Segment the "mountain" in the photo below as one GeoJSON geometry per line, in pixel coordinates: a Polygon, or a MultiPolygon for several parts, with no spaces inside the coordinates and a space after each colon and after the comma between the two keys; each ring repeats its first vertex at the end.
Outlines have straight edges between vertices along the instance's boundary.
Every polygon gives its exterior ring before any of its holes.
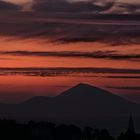
{"type": "Polygon", "coordinates": [[[2,104],[0,105],[0,114],[8,114],[13,116],[11,117],[19,117],[23,116],[28,118],[33,117],[38,117],[53,118],[62,118],[69,119],[70,117],[77,118],[88,118],[102,116],[119,116],[126,115],[126,116],[133,112],[138,114],[140,113],[138,109],[140,105],[138,104],[132,103],[124,99],[119,96],[113,94],[103,89],[98,88],[87,84],[83,84],[81,83],[71,88],[59,95],[55,97],[46,97],[38,96],[40,97],[35,97],[29,100],[19,104],[8,105],[2,104]],[[6,106],[6,110],[4,110],[5,105],[6,106]],[[10,110],[11,113],[7,112],[10,110]],[[2,113],[1,111],[5,111],[2,113]]]}
{"type": "Polygon", "coordinates": [[[34,97],[20,104],[25,105],[36,105],[34,104],[39,105],[45,102],[46,103],[50,98],[51,100],[51,97],[41,96],[38,96],[34,97]]]}
{"type": "MultiPolygon", "coordinates": [[[[117,128],[112,128],[115,127],[120,128],[124,128],[124,123],[121,123],[126,121],[128,117],[131,113],[135,115],[136,117],[140,117],[140,105],[138,104],[132,103],[103,89],[98,88],[87,84],[83,84],[81,83],[71,88],[59,95],[55,97],[50,98],[48,97],[36,97],[29,100],[25,102],[20,104],[10,105],[0,105],[0,111],[1,117],[21,119],[24,120],[31,120],[29,119],[38,120],[44,120],[60,122],[71,123],[75,123],[81,125],[90,125],[98,127],[104,127],[111,128],[113,132],[117,128]]],[[[138,124],[140,123],[139,121],[138,124]]]]}

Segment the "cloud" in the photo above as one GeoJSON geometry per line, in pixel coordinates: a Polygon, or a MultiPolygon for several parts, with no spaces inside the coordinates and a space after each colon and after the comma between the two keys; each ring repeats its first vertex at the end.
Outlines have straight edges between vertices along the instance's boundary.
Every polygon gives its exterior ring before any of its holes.
{"type": "Polygon", "coordinates": [[[140,86],[136,87],[138,86],[132,86],[134,87],[128,86],[129,87],[121,86],[123,87],[119,86],[121,87],[107,87],[110,88],[123,90],[138,90],[139,91],[140,90],[140,86]]]}
{"type": "Polygon", "coordinates": [[[30,3],[34,1],[32,0],[3,0],[3,1],[12,3],[16,4],[20,4],[21,5],[26,3],[30,3]]]}
{"type": "Polygon", "coordinates": [[[115,51],[100,51],[88,52],[72,51],[62,51],[44,52],[44,51],[42,52],[38,51],[40,52],[26,51],[0,51],[0,54],[3,55],[10,55],[27,56],[32,56],[47,57],[51,56],[56,57],[70,57],[87,58],[92,58],[103,59],[122,60],[134,60],[132,61],[136,60],[136,61],[140,60],[140,54],[124,54],[118,53],[115,51]]]}
{"type": "Polygon", "coordinates": [[[97,0],[77,0],[73,1],[69,0],[35,0],[33,7],[34,10],[37,11],[41,11],[46,12],[44,11],[60,12],[94,12],[96,13],[102,11],[111,7],[113,3],[113,1],[109,1],[103,2],[102,0],[102,6],[100,1],[99,3],[97,0]]]}
{"type": "Polygon", "coordinates": [[[0,1],[0,10],[18,10],[20,8],[18,6],[9,2],[0,1]]]}
{"type": "Polygon", "coordinates": [[[2,1],[9,2],[23,6],[23,9],[31,10],[32,9],[33,11],[46,12],[50,11],[53,12],[80,12],[99,13],[106,13],[113,14],[111,13],[120,14],[126,14],[130,13],[131,14],[140,13],[139,8],[140,10],[140,2],[137,0],[133,1],[133,2],[129,0],[23,0],[25,1],[17,0],[4,0],[2,1]]]}
{"type": "Polygon", "coordinates": [[[54,77],[59,76],[70,76],[70,75],[74,76],[78,76],[79,73],[81,77],[83,73],[83,77],[86,74],[90,74],[91,77],[91,74],[140,74],[140,69],[124,69],[108,68],[98,68],[94,67],[96,68],[89,67],[85,68],[79,67],[81,68],[77,67],[66,68],[64,67],[60,67],[54,68],[55,67],[51,68],[0,68],[0,75],[19,75],[34,76],[49,77],[56,76],[54,77]]]}
{"type": "Polygon", "coordinates": [[[16,60],[18,59],[8,58],[4,58],[0,57],[0,60],[16,60]]]}
{"type": "Polygon", "coordinates": [[[126,3],[117,3],[115,4],[107,10],[102,12],[102,13],[107,14],[111,14],[109,13],[114,14],[140,14],[139,10],[140,8],[140,3],[138,4],[132,3],[134,4],[130,3],[132,4],[128,3],[130,4],[126,3]]]}
{"type": "Polygon", "coordinates": [[[117,2],[129,3],[134,4],[139,4],[140,2],[139,0],[132,0],[134,1],[130,0],[117,0],[117,2]]]}
{"type": "Polygon", "coordinates": [[[132,16],[128,15],[114,15],[116,16],[110,15],[99,15],[94,17],[94,20],[92,14],[66,14],[65,12],[60,14],[59,13],[55,14],[51,13],[47,14],[33,13],[25,14],[20,12],[20,13],[16,12],[15,14],[11,13],[12,14],[7,13],[3,12],[5,13],[0,14],[0,36],[9,36],[21,38],[44,38],[53,42],[69,43],[70,42],[102,42],[109,43],[113,45],[128,44],[139,44],[140,42],[140,24],[138,20],[136,19],[139,19],[139,15],[132,16]]]}
{"type": "Polygon", "coordinates": [[[107,78],[112,78],[115,79],[113,78],[122,79],[140,79],[140,78],[139,74],[137,77],[137,75],[135,76],[102,76],[100,77],[107,78]]]}
{"type": "Polygon", "coordinates": [[[134,14],[139,13],[140,5],[140,4],[138,1],[134,2],[133,3],[129,1],[125,1],[121,0],[122,1],[116,0],[81,0],[35,0],[33,7],[34,10],[37,11],[41,11],[46,12],[44,11],[61,12],[81,12],[98,13],[103,13],[114,14],[112,13],[119,14],[134,14]]]}

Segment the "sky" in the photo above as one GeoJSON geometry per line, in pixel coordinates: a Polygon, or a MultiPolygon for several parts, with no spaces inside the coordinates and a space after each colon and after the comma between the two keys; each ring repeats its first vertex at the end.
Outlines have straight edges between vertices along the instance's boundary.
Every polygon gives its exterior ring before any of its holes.
{"type": "Polygon", "coordinates": [[[32,2],[32,0],[4,0],[2,1],[11,2],[17,4],[21,4],[29,2],[32,2]]]}
{"type": "Polygon", "coordinates": [[[139,89],[140,85],[139,82],[140,74],[139,70],[140,68],[138,59],[121,59],[117,60],[116,58],[109,57],[110,53],[104,58],[100,57],[102,53],[106,53],[114,51],[118,51],[128,55],[132,53],[139,49],[139,45],[130,45],[123,47],[119,46],[114,48],[103,43],[90,43],[84,42],[64,44],[50,43],[49,41],[44,43],[43,40],[26,40],[22,41],[16,40],[9,40],[4,37],[1,41],[1,48],[1,52],[6,52],[1,54],[0,67],[6,69],[0,69],[0,90],[2,95],[1,100],[6,101],[21,101],[29,98],[33,96],[53,96],[57,95],[63,91],[79,83],[87,83],[95,86],[104,88],[118,94],[128,95],[134,100],[140,101],[139,100],[136,95],[139,93],[139,89]],[[80,56],[75,52],[83,52],[80,56]],[[96,53],[90,56],[90,52],[96,53]],[[131,95],[133,92],[133,96],[131,95]],[[102,52],[99,51],[102,50],[102,52]]]}
{"type": "MultiPolygon", "coordinates": [[[[34,0],[2,0],[4,1],[16,3],[21,4],[21,3],[32,2],[34,0]]],[[[140,1],[138,0],[132,0],[134,1],[130,0],[116,0],[119,2],[132,3],[140,3],[140,1]]],[[[77,0],[75,0],[75,1],[76,1],[77,0]]],[[[82,1],[83,1],[84,0],[82,0],[82,1]]]]}
{"type": "MultiPolygon", "coordinates": [[[[47,0],[23,0],[25,1],[19,0],[3,0],[1,1],[9,2],[11,2],[4,5],[3,6],[13,7],[15,5],[11,5],[12,3],[19,7],[16,8],[19,9],[23,11],[32,11],[45,12],[49,11],[58,12],[67,11],[71,12],[78,11],[85,12],[104,13],[108,14],[109,13],[128,14],[135,14],[133,13],[139,14],[140,10],[139,11],[140,3],[138,0],[132,1],[126,0],[128,1],[118,0],[105,0],[107,1],[101,0],[65,0],[59,0],[60,2],[60,4],[57,3],[57,6],[53,6],[49,5],[52,3],[47,3],[46,4],[47,0]],[[85,3],[80,3],[80,1],[83,2],[87,2],[85,3]]],[[[54,0],[53,3],[58,1],[56,0],[54,0]]]]}
{"type": "Polygon", "coordinates": [[[109,17],[108,18],[101,16],[97,19],[89,14],[86,15],[82,13],[67,13],[63,12],[59,13],[47,12],[45,14],[39,13],[23,13],[16,11],[1,11],[0,14],[0,102],[9,103],[21,102],[35,96],[55,96],[67,89],[79,83],[86,83],[109,90],[113,93],[135,102],[140,102],[140,64],[139,66],[140,58],[140,22],[136,15],[127,16],[123,15],[123,21],[121,16],[109,17]]]}

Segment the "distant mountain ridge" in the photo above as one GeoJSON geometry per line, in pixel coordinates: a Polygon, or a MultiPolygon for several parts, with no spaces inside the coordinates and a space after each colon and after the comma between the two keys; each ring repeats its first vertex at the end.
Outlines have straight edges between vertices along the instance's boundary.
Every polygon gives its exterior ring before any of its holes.
{"type": "Polygon", "coordinates": [[[31,104],[35,102],[39,103],[43,101],[43,102],[48,100],[52,98],[51,97],[45,96],[38,96],[34,97],[28,100],[21,103],[22,104],[31,104]]]}
{"type": "Polygon", "coordinates": [[[65,99],[63,98],[70,100],[71,98],[74,99],[78,99],[82,97],[85,97],[80,100],[86,100],[92,97],[96,98],[102,96],[100,97],[105,96],[111,98],[111,97],[117,99],[121,100],[122,101],[129,102],[119,96],[113,94],[103,89],[92,86],[87,84],[81,83],[77,85],[76,85],[69,89],[65,91],[59,95],[55,97],[39,96],[34,97],[22,103],[23,104],[34,103],[46,101],[51,100],[65,99]]]}
{"type": "MultiPolygon", "coordinates": [[[[29,100],[25,102],[20,104],[10,105],[0,105],[0,117],[12,118],[17,119],[24,120],[45,120],[59,122],[64,123],[74,123],[82,125],[90,125],[100,127],[105,127],[109,128],[113,126],[114,127],[119,124],[119,126],[122,130],[124,126],[121,121],[125,121],[128,116],[133,113],[136,117],[140,117],[140,105],[138,104],[132,103],[124,99],[105,90],[87,84],[83,84],[81,83],[71,88],[59,95],[58,96],[49,98],[50,97],[36,97],[29,100]]],[[[112,131],[116,131],[115,128],[112,128],[112,131]]]]}

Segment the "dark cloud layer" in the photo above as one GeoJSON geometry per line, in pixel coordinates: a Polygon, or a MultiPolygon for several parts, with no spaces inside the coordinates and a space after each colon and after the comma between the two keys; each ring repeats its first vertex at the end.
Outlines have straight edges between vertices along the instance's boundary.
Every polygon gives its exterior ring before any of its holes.
{"type": "Polygon", "coordinates": [[[57,57],[73,57],[90,58],[107,59],[111,59],[116,60],[114,59],[121,60],[134,60],[138,61],[140,58],[140,54],[124,54],[118,53],[114,51],[100,51],[88,52],[72,51],[60,51],[54,52],[56,51],[52,52],[41,52],[25,51],[1,51],[0,54],[3,55],[10,55],[27,56],[39,56],[46,57],[50,56],[57,57]]]}
{"type": "Polygon", "coordinates": [[[74,75],[72,76],[79,74],[140,74],[140,69],[124,69],[108,68],[84,68],[80,67],[82,68],[76,67],[68,68],[62,67],[60,67],[55,68],[0,68],[0,75],[18,75],[35,76],[44,76],[42,77],[51,76],[67,76],[74,75]]]}
{"type": "Polygon", "coordinates": [[[140,76],[139,75],[137,76],[138,75],[134,76],[130,75],[132,76],[102,76],[103,78],[107,78],[120,79],[140,79],[140,76]]]}
{"type": "Polygon", "coordinates": [[[119,86],[121,87],[107,87],[110,88],[123,90],[138,90],[139,91],[140,90],[140,86],[136,87],[137,86],[133,87],[128,86],[130,87],[121,86],[123,87],[119,86]]]}
{"type": "Polygon", "coordinates": [[[47,39],[54,42],[60,42],[65,43],[82,41],[85,42],[94,42],[96,41],[101,42],[105,42],[109,43],[113,45],[122,44],[139,44],[140,42],[140,22],[139,20],[140,16],[115,16],[116,18],[115,20],[112,14],[112,16],[94,16],[86,14],[77,14],[79,15],[71,14],[54,14],[42,15],[31,14],[31,13],[27,15],[22,13],[14,14],[10,13],[10,17],[8,13],[3,13],[1,14],[0,15],[0,36],[12,36],[22,38],[40,38],[47,39]]]}
{"type": "Polygon", "coordinates": [[[55,12],[94,12],[96,13],[107,9],[111,7],[114,3],[115,2],[109,1],[111,2],[106,2],[105,4],[101,6],[93,3],[97,1],[96,0],[90,1],[79,1],[81,2],[76,1],[72,3],[68,1],[64,0],[35,0],[35,4],[33,6],[33,10],[37,11],[41,12],[39,11],[48,12],[48,11],[55,12]]]}
{"type": "Polygon", "coordinates": [[[33,6],[33,10],[41,12],[49,12],[47,11],[56,12],[81,12],[98,13],[105,13],[112,14],[110,13],[123,14],[128,13],[135,14],[137,13],[138,15],[140,6],[137,2],[137,4],[133,3],[134,4],[119,2],[115,0],[111,0],[103,1],[99,0],[83,1],[76,1],[71,3],[70,1],[64,0],[35,0],[35,2],[33,6]]]}
{"type": "Polygon", "coordinates": [[[9,2],[0,1],[0,10],[19,10],[19,7],[16,5],[9,2]]]}

